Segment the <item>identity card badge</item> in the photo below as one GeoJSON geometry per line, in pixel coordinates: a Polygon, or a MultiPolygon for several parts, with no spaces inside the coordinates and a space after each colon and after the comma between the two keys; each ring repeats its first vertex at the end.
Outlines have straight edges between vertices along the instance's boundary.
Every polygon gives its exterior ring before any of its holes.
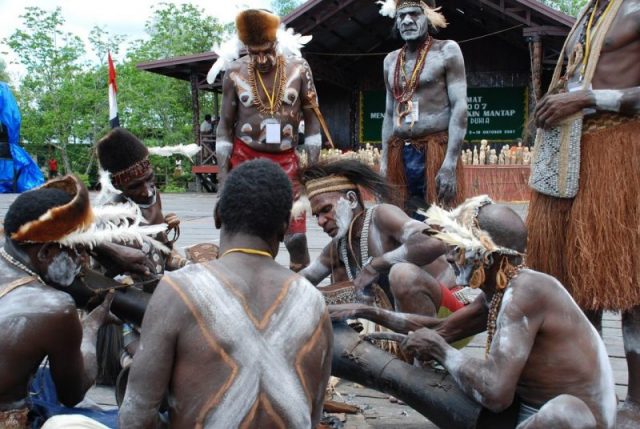
{"type": "Polygon", "coordinates": [[[419,102],[416,98],[411,101],[411,112],[409,115],[405,116],[405,122],[408,123],[413,123],[418,122],[419,116],[419,102]]]}
{"type": "Polygon", "coordinates": [[[274,118],[269,118],[265,120],[266,132],[266,144],[281,144],[281,126],[280,121],[274,118]]]}

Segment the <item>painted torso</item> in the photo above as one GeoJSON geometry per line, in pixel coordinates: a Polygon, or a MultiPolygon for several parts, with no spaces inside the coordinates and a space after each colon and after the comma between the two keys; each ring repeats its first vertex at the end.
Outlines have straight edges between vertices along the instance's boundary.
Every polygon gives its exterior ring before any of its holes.
{"type": "MultiPolygon", "coordinates": [[[[15,408],[12,404],[16,404],[28,397],[28,385],[29,381],[46,355],[47,339],[60,323],[59,312],[68,310],[73,304],[71,297],[67,294],[47,286],[37,281],[32,281],[13,290],[0,299],[0,329],[3,334],[0,337],[0,355],[2,359],[0,366],[0,410],[15,408]]],[[[17,269],[0,259],[0,294],[4,291],[8,284],[29,274],[17,269]]]]}
{"type": "MultiPolygon", "coordinates": [[[[640,25],[640,0],[624,0],[606,36],[592,82],[593,89],[619,89],[632,87],[640,85],[640,64],[637,60],[640,56],[640,33],[638,29],[640,25]]],[[[568,42],[566,51],[567,57],[571,54],[579,38],[581,31],[577,30],[568,42]]],[[[578,28],[582,28],[589,16],[586,16],[583,20],[577,23],[578,28]]],[[[577,72],[569,81],[576,81],[579,77],[577,72]]],[[[605,7],[608,2],[602,2],[605,7]]]]}
{"type": "MultiPolygon", "coordinates": [[[[412,100],[418,101],[419,119],[412,124],[403,119],[399,121],[395,102],[394,100],[393,135],[402,138],[418,137],[448,129],[451,115],[451,104],[448,93],[446,76],[448,64],[452,56],[456,56],[459,52],[459,48],[453,41],[433,39],[432,45],[427,55],[424,67],[419,77],[419,83],[412,100]]],[[[396,65],[399,59],[400,49],[390,53],[385,59],[386,84],[393,90],[394,86],[394,77],[396,65]]],[[[410,77],[416,62],[417,54],[407,52],[405,63],[405,74],[410,77]]]]}
{"type": "MultiPolygon", "coordinates": [[[[302,117],[302,109],[317,104],[317,96],[309,66],[306,61],[300,58],[287,57],[285,61],[285,83],[281,106],[272,116],[268,113],[260,113],[255,104],[255,97],[250,82],[248,70],[249,56],[245,56],[232,64],[227,72],[234,85],[236,98],[233,102],[237,110],[236,123],[232,125],[235,136],[253,149],[264,152],[280,152],[296,147],[298,143],[298,126],[302,117]],[[280,144],[266,143],[266,128],[264,124],[269,121],[276,121],[280,123],[280,144]]],[[[262,75],[262,80],[268,92],[272,94],[276,67],[269,72],[262,75]]],[[[255,81],[258,96],[266,106],[269,102],[259,81],[256,76],[255,81]]]]}
{"type": "MultiPolygon", "coordinates": [[[[517,335],[513,328],[504,323],[504,310],[506,306],[525,308],[518,303],[532,299],[532,289],[537,294],[545,294],[544,321],[538,331],[517,385],[517,395],[528,404],[541,405],[559,395],[570,394],[582,399],[592,410],[598,422],[598,427],[610,428],[614,419],[617,402],[615,395],[612,371],[604,344],[594,328],[578,307],[564,287],[554,279],[544,274],[529,270],[525,270],[511,283],[504,296],[500,311],[497,318],[497,330],[491,349],[505,343],[503,335],[517,335]]],[[[511,340],[507,346],[517,354],[517,350],[511,340]]],[[[525,322],[522,326],[527,327],[526,319],[536,316],[524,314],[525,322]]]]}
{"type": "Polygon", "coordinates": [[[323,328],[327,313],[323,298],[315,288],[300,276],[287,274],[288,278],[268,290],[255,292],[247,296],[246,283],[229,270],[217,262],[190,266],[166,276],[168,282],[189,310],[194,322],[182,329],[178,341],[171,387],[172,427],[190,427],[219,428],[244,427],[311,428],[311,407],[317,396],[318,370],[324,358],[326,335],[323,328]],[[189,344],[201,344],[196,351],[189,344]]]}

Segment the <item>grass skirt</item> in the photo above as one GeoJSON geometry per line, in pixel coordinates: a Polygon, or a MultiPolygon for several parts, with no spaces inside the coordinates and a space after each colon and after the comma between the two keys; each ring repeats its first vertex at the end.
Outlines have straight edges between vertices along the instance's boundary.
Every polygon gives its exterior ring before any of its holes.
{"type": "Polygon", "coordinates": [[[532,192],[527,221],[528,232],[527,262],[532,268],[553,275],[566,287],[580,306],[588,310],[626,310],[640,303],[640,288],[638,283],[640,268],[640,161],[640,121],[636,120],[583,134],[581,145],[581,159],[579,189],[575,199],[560,199],[532,192]]]}

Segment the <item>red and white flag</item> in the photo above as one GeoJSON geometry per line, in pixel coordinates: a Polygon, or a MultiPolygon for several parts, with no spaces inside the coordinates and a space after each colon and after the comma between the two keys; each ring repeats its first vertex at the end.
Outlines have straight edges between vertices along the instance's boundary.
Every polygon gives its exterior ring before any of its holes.
{"type": "Polygon", "coordinates": [[[119,121],[117,103],[117,94],[116,73],[111,56],[109,51],[108,56],[108,86],[109,108],[109,121],[112,128],[119,127],[119,121]]]}

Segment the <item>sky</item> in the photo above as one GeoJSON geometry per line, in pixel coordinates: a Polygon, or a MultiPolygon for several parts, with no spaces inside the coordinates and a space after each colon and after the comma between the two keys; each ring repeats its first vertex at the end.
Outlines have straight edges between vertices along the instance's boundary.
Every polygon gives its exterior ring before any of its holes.
{"type": "MultiPolygon", "coordinates": [[[[179,4],[190,3],[205,11],[206,15],[217,17],[223,23],[231,22],[239,10],[251,7],[270,8],[270,0],[146,0],[0,0],[0,40],[7,38],[18,28],[22,27],[22,21],[19,17],[24,11],[27,6],[36,6],[49,12],[59,6],[62,10],[62,15],[66,21],[63,30],[77,35],[83,39],[88,46],[88,34],[93,26],[101,26],[111,34],[124,34],[129,41],[146,37],[144,30],[144,24],[152,14],[152,6],[157,5],[161,2],[179,4]]],[[[6,45],[0,43],[0,54],[7,64],[7,69],[12,79],[22,74],[25,70],[15,62],[17,58],[6,45]]]]}

